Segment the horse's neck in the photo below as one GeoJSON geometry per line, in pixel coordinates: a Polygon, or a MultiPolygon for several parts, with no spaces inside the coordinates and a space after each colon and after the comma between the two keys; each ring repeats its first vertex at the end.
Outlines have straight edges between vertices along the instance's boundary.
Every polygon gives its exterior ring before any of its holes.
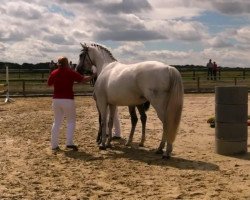
{"type": "Polygon", "coordinates": [[[97,75],[99,75],[104,68],[109,64],[112,62],[114,62],[114,61],[109,55],[108,56],[106,52],[103,51],[105,50],[101,50],[97,52],[96,51],[95,61],[95,65],[97,69],[97,75]]]}

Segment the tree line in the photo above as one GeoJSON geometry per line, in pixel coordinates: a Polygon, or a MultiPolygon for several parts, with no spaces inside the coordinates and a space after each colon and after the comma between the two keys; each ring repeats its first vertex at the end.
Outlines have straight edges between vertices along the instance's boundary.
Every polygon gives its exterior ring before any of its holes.
{"type": "MultiPolygon", "coordinates": [[[[25,63],[21,64],[8,62],[0,62],[0,69],[1,71],[5,70],[6,65],[10,68],[8,69],[13,69],[23,71],[21,70],[27,71],[27,70],[31,71],[42,70],[50,70],[50,62],[39,63],[35,64],[29,63],[25,63]]],[[[175,67],[180,70],[197,70],[206,69],[206,66],[198,65],[173,65],[171,66],[175,67]]],[[[227,67],[223,67],[223,69],[243,69],[239,67],[231,68],[227,67]]]]}
{"type": "Polygon", "coordinates": [[[9,68],[9,69],[24,70],[31,70],[29,71],[38,70],[49,70],[50,68],[50,62],[40,63],[35,64],[29,63],[25,63],[21,64],[8,62],[0,62],[0,69],[3,70],[4,68],[4,71],[6,66],[10,67],[9,68]]]}

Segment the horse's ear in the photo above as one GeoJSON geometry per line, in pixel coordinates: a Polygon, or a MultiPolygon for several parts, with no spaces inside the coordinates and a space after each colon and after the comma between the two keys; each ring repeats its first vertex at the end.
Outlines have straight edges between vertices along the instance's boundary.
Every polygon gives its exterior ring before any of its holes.
{"type": "Polygon", "coordinates": [[[88,46],[85,42],[84,44],[80,43],[83,49],[89,48],[88,47],[88,46]]]}
{"type": "Polygon", "coordinates": [[[83,48],[85,48],[86,44],[85,42],[84,44],[80,43],[83,48]]]}

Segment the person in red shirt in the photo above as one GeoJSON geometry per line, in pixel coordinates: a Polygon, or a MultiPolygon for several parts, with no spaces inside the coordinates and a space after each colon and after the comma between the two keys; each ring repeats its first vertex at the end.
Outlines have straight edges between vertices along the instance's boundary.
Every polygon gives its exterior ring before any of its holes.
{"type": "Polygon", "coordinates": [[[75,151],[78,151],[78,147],[73,143],[73,137],[75,129],[76,119],[76,111],[74,99],[74,95],[73,88],[74,82],[78,82],[85,83],[93,79],[96,75],[95,73],[91,76],[83,76],[76,72],[71,69],[69,65],[67,57],[60,57],[57,64],[58,68],[52,71],[48,79],[48,86],[53,86],[54,88],[52,104],[54,115],[54,120],[51,131],[51,146],[54,151],[60,150],[59,143],[59,135],[60,127],[62,123],[64,116],[66,117],[67,123],[66,147],[75,151]]]}

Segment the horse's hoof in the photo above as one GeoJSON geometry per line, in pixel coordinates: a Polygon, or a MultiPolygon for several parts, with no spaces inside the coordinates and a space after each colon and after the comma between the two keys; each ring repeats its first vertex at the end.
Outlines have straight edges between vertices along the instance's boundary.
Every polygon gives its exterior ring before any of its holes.
{"type": "Polygon", "coordinates": [[[125,145],[126,146],[131,146],[131,143],[130,142],[126,142],[125,145]]]}
{"type": "Polygon", "coordinates": [[[159,149],[154,153],[159,154],[163,154],[163,150],[161,149],[159,149]]]}
{"type": "Polygon", "coordinates": [[[140,142],[139,147],[144,147],[144,145],[145,144],[141,143],[140,142]]]}
{"type": "Polygon", "coordinates": [[[96,141],[98,145],[100,145],[102,141],[100,140],[98,140],[96,141]]]}
{"type": "Polygon", "coordinates": [[[169,155],[162,155],[162,159],[167,160],[168,160],[172,157],[169,155]]]}
{"type": "Polygon", "coordinates": [[[99,146],[99,150],[106,150],[106,146],[101,146],[103,145],[99,146]]]}
{"type": "Polygon", "coordinates": [[[112,145],[111,144],[107,144],[106,147],[107,148],[112,148],[112,145]]]}

